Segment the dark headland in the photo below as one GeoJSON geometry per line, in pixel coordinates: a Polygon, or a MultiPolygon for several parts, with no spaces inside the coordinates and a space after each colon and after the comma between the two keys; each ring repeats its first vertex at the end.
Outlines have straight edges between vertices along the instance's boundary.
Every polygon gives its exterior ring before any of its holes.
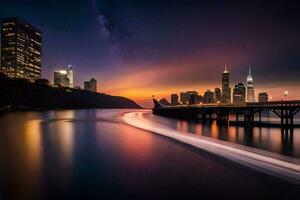
{"type": "Polygon", "coordinates": [[[5,75],[0,73],[0,111],[21,110],[38,110],[61,109],[75,109],[98,108],[142,108],[133,101],[127,98],[118,96],[113,96],[102,93],[97,93],[84,90],[80,89],[66,88],[60,87],[54,87],[49,85],[46,80],[39,80],[35,82],[31,82],[25,79],[20,79],[10,78],[5,75]]]}

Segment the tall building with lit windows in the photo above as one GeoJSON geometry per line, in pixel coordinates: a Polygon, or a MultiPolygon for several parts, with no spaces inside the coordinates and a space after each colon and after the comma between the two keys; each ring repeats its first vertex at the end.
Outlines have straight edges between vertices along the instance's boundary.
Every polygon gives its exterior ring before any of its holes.
{"type": "Polygon", "coordinates": [[[59,71],[54,71],[54,84],[55,86],[70,87],[70,79],[68,75],[66,70],[57,70],[59,71]]]}
{"type": "Polygon", "coordinates": [[[236,104],[241,104],[245,103],[246,99],[246,89],[243,83],[240,83],[236,85],[235,86],[233,90],[233,103],[236,104]]]}
{"type": "Polygon", "coordinates": [[[69,82],[69,87],[73,88],[74,86],[74,74],[73,69],[71,65],[68,65],[66,70],[70,83],[69,82]]]}
{"type": "Polygon", "coordinates": [[[222,95],[221,90],[220,88],[215,88],[214,93],[214,101],[216,102],[220,102],[221,100],[222,95]]]}
{"type": "Polygon", "coordinates": [[[55,71],[54,72],[54,85],[59,86],[73,88],[74,86],[74,75],[73,70],[71,65],[69,65],[65,68],[67,69],[63,69],[55,71]]]}
{"type": "Polygon", "coordinates": [[[249,72],[247,78],[247,102],[255,102],[254,86],[253,81],[252,75],[251,73],[251,69],[249,66],[249,72]]]}
{"type": "Polygon", "coordinates": [[[231,103],[231,91],[229,79],[229,72],[227,67],[225,64],[225,69],[223,73],[222,74],[222,95],[221,99],[222,103],[231,103]]]}
{"type": "Polygon", "coordinates": [[[42,59],[41,55],[42,43],[42,32],[27,22],[19,18],[8,18],[1,21],[1,71],[10,77],[24,78],[28,79],[32,81],[40,78],[41,76],[42,59]]]}

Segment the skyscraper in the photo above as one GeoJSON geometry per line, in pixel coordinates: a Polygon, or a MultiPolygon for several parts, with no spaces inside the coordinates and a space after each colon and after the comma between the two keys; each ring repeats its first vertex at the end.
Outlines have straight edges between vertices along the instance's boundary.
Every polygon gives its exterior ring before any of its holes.
{"type": "Polygon", "coordinates": [[[90,88],[92,92],[97,92],[97,80],[93,78],[90,80],[90,88]]]}
{"type": "Polygon", "coordinates": [[[213,92],[209,90],[207,90],[204,94],[203,99],[205,104],[206,103],[213,103],[214,101],[214,92],[213,92]]]}
{"type": "Polygon", "coordinates": [[[54,85],[58,85],[60,86],[73,88],[74,86],[74,81],[73,70],[71,66],[72,65],[68,65],[66,69],[58,70],[54,72],[54,85]]]}
{"type": "Polygon", "coordinates": [[[245,102],[246,98],[246,90],[245,86],[241,83],[240,83],[236,85],[235,86],[233,92],[233,103],[236,104],[240,104],[245,102]]]}
{"type": "Polygon", "coordinates": [[[269,97],[267,93],[265,92],[261,92],[263,93],[259,93],[258,96],[258,101],[261,102],[268,102],[269,97]]]}
{"type": "Polygon", "coordinates": [[[42,60],[41,56],[42,40],[42,32],[27,22],[19,18],[8,18],[2,20],[1,27],[1,31],[2,35],[1,40],[1,71],[10,77],[24,78],[28,79],[32,81],[41,78],[41,64],[42,60]]]}
{"type": "Polygon", "coordinates": [[[247,102],[255,102],[254,88],[252,75],[251,74],[251,67],[249,67],[249,72],[247,78],[247,102]]]}
{"type": "Polygon", "coordinates": [[[57,70],[59,71],[55,71],[54,74],[54,85],[59,86],[65,87],[69,87],[70,85],[70,80],[69,78],[66,70],[57,70]]]}
{"type": "Polygon", "coordinates": [[[70,81],[69,86],[69,87],[73,88],[74,86],[74,77],[73,70],[71,65],[68,65],[67,68],[66,72],[67,70],[67,74],[68,76],[70,81]]]}
{"type": "Polygon", "coordinates": [[[171,94],[171,105],[175,106],[173,105],[179,105],[179,98],[177,94],[171,94]]]}
{"type": "Polygon", "coordinates": [[[214,101],[217,102],[221,101],[221,89],[219,88],[215,88],[214,93],[214,101]]]}
{"type": "Polygon", "coordinates": [[[226,65],[225,64],[225,69],[223,73],[222,74],[222,96],[221,101],[224,103],[230,103],[231,101],[231,91],[229,79],[229,72],[226,65]]]}
{"type": "Polygon", "coordinates": [[[84,84],[84,89],[92,92],[97,92],[97,80],[93,78],[91,79],[89,80],[91,81],[85,81],[84,84]]]}
{"type": "Polygon", "coordinates": [[[180,95],[180,100],[181,104],[187,104],[188,100],[188,96],[186,92],[181,92],[180,95]]]}
{"type": "Polygon", "coordinates": [[[187,100],[189,104],[193,104],[197,103],[198,92],[196,91],[188,91],[186,92],[187,96],[187,100]]]}
{"type": "Polygon", "coordinates": [[[84,90],[86,90],[90,91],[90,81],[84,81],[84,90]]]}
{"type": "Polygon", "coordinates": [[[190,105],[194,104],[198,104],[199,102],[198,97],[199,97],[198,93],[191,93],[189,99],[189,103],[190,105]]]}

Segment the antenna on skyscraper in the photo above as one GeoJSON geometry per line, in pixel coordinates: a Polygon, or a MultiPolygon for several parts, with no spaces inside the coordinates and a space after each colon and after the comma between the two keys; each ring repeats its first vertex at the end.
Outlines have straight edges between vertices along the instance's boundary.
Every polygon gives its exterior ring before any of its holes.
{"type": "Polygon", "coordinates": [[[225,69],[224,72],[228,72],[228,68],[226,63],[225,65],[225,69]]]}
{"type": "Polygon", "coordinates": [[[251,65],[249,65],[249,75],[251,75],[251,65]]]}

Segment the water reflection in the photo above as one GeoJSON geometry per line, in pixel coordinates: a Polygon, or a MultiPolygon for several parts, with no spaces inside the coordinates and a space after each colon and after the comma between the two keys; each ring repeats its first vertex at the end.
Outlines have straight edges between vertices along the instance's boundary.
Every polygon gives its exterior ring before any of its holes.
{"type": "MultiPolygon", "coordinates": [[[[177,130],[184,131],[182,132],[187,132],[188,130],[188,122],[187,121],[179,120],[177,123],[177,130]]],[[[193,132],[192,130],[191,132],[193,132]]]]}
{"type": "Polygon", "coordinates": [[[61,162],[64,166],[65,167],[70,167],[72,164],[73,160],[74,138],[74,123],[72,123],[73,118],[74,120],[75,115],[73,110],[67,110],[65,111],[55,112],[53,116],[55,120],[47,120],[43,122],[44,127],[43,127],[45,132],[49,133],[49,138],[50,136],[52,143],[50,144],[54,147],[54,151],[57,151],[59,156],[60,156],[61,162]]]}
{"type": "Polygon", "coordinates": [[[26,167],[30,170],[35,171],[39,171],[41,167],[42,155],[41,135],[41,128],[40,126],[41,120],[34,119],[25,122],[24,133],[25,138],[24,139],[26,147],[25,148],[26,160],[27,160],[26,164],[29,165],[26,167]]]}
{"type": "Polygon", "coordinates": [[[141,130],[122,124],[117,123],[113,121],[110,123],[105,123],[100,121],[96,124],[92,123],[84,123],[89,125],[84,129],[89,131],[93,130],[93,134],[96,133],[98,145],[97,148],[105,148],[108,146],[114,146],[114,148],[110,147],[110,151],[106,156],[111,158],[117,156],[113,154],[117,151],[122,151],[122,166],[126,165],[130,168],[144,168],[144,162],[150,158],[148,157],[153,157],[153,149],[154,151],[153,143],[153,139],[152,135],[145,131],[141,130]],[[115,138],[119,138],[116,141],[115,138]],[[115,144],[117,141],[118,145],[115,144]]]}
{"type": "MultiPolygon", "coordinates": [[[[192,121],[190,122],[182,120],[171,119],[157,116],[154,116],[150,113],[145,113],[144,116],[151,120],[161,124],[167,125],[169,127],[173,127],[177,130],[191,134],[202,136],[207,136],[212,138],[245,145],[270,151],[290,156],[294,156],[300,158],[300,129],[288,130],[277,128],[246,127],[241,127],[218,125],[217,121],[208,121],[204,123],[192,121]]],[[[274,118],[268,119],[274,122],[274,118]]],[[[268,120],[266,117],[265,120],[268,120]]]]}
{"type": "Polygon", "coordinates": [[[228,130],[228,140],[229,142],[233,142],[233,143],[237,141],[238,139],[238,131],[237,127],[229,127],[228,130]]]}
{"type": "MultiPolygon", "coordinates": [[[[240,168],[231,168],[214,158],[210,159],[208,155],[203,156],[183,146],[155,134],[128,126],[119,122],[116,116],[125,111],[113,110],[65,110],[63,111],[35,112],[11,113],[0,116],[0,199],[42,199],[46,197],[50,199],[84,199],[95,196],[101,198],[105,194],[111,195],[117,199],[123,198],[125,194],[134,194],[139,190],[144,198],[145,192],[151,195],[156,188],[156,194],[160,194],[166,191],[172,191],[177,198],[176,192],[182,192],[185,198],[187,194],[199,194],[205,190],[208,194],[212,194],[216,185],[226,194],[228,188],[223,188],[225,182],[234,187],[238,188],[235,192],[245,189],[249,190],[265,186],[264,177],[256,179],[257,174],[252,176],[244,169],[236,173],[240,168]],[[239,183],[253,179],[251,184],[245,185],[239,183]],[[189,187],[190,185],[200,186],[202,187],[189,187]],[[233,177],[239,181],[232,181],[233,177]]],[[[157,117],[149,113],[143,114],[139,112],[136,117],[148,117],[153,125],[162,123],[169,127],[197,136],[206,136],[237,143],[250,145],[260,148],[300,157],[300,136],[298,128],[291,136],[277,129],[248,129],[237,127],[218,126],[215,122],[203,124],[157,117]]],[[[273,184],[268,191],[273,191],[273,184]]]]}
{"type": "Polygon", "coordinates": [[[135,167],[139,167],[139,168],[143,166],[143,162],[149,158],[153,151],[153,137],[145,132],[136,129],[129,126],[124,125],[122,126],[118,126],[118,130],[121,144],[122,151],[124,152],[124,159],[128,162],[132,164],[131,166],[135,167]]]}
{"type": "Polygon", "coordinates": [[[0,137],[0,172],[1,178],[0,180],[4,182],[7,189],[13,189],[11,199],[34,199],[38,198],[39,179],[41,175],[43,162],[43,150],[41,128],[41,124],[40,113],[16,113],[13,115],[2,115],[0,121],[1,132],[0,137]]]}
{"type": "Polygon", "coordinates": [[[281,135],[282,149],[281,149],[283,153],[294,155],[294,131],[292,128],[289,132],[287,129],[282,129],[281,131],[281,135]]]}

